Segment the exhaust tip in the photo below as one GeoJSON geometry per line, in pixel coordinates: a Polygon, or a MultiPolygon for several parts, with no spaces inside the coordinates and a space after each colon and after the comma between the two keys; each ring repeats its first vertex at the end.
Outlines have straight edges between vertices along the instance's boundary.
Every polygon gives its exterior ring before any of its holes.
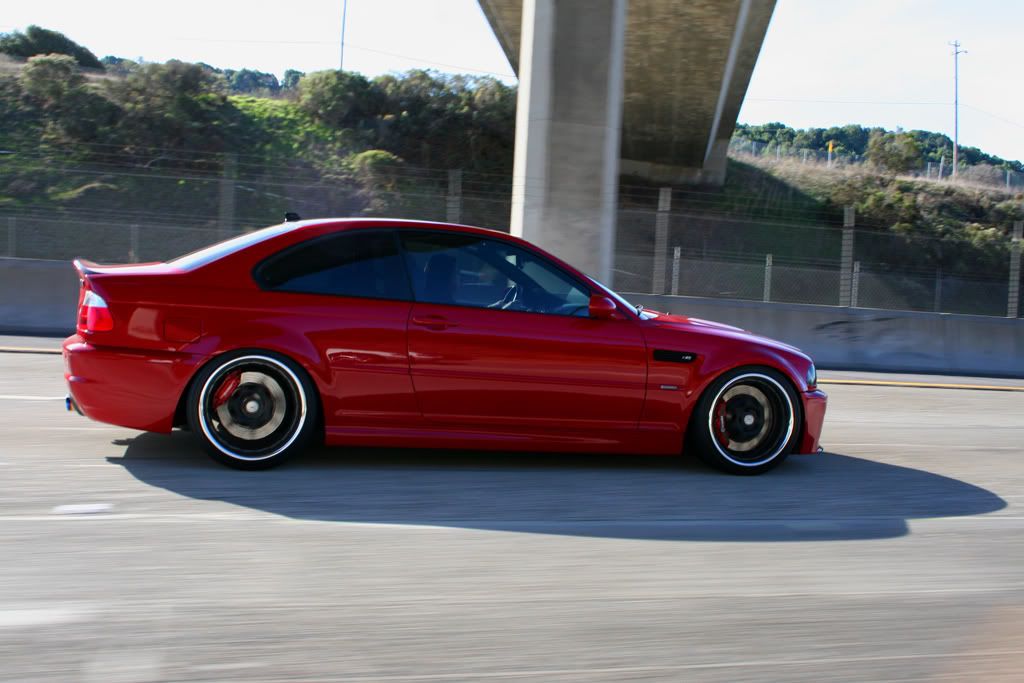
{"type": "Polygon", "coordinates": [[[65,405],[67,413],[73,411],[84,417],[84,414],[69,393],[65,398],[65,405]]]}

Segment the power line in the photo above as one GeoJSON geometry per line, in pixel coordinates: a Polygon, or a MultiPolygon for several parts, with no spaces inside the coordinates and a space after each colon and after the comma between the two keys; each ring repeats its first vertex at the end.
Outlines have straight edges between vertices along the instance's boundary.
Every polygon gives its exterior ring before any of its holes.
{"type": "Polygon", "coordinates": [[[961,103],[961,106],[965,107],[986,115],[994,119],[1013,126],[1024,129],[1024,123],[1019,122],[1004,118],[1000,116],[974,106],[966,103],[961,103]]]}
{"type": "MultiPolygon", "coordinates": [[[[349,43],[344,46],[351,49],[405,59],[423,64],[443,67],[505,78],[516,78],[516,74],[490,71],[467,66],[430,60],[419,57],[382,50],[349,43]]],[[[218,43],[233,44],[306,45],[338,45],[338,41],[298,40],[221,39],[176,37],[171,39],[186,42],[218,43]]]]}
{"type": "Polygon", "coordinates": [[[853,104],[870,105],[910,105],[933,106],[950,106],[950,102],[912,101],[895,101],[873,100],[844,100],[822,99],[796,98],[765,98],[747,97],[745,101],[778,102],[802,103],[840,104],[843,105],[853,104]]]}

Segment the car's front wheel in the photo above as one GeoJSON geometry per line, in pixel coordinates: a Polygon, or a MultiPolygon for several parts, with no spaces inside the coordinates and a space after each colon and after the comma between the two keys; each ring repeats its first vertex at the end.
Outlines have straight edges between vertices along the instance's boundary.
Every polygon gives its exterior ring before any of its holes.
{"type": "Polygon", "coordinates": [[[758,474],[779,465],[794,449],[798,440],[802,416],[800,401],[789,381],[780,373],[771,368],[737,368],[718,377],[702,395],[694,411],[688,432],[688,442],[702,459],[720,469],[739,474],[758,474]]]}
{"type": "Polygon", "coordinates": [[[265,469],[277,465],[309,445],[316,431],[319,408],[317,391],[301,367],[282,355],[261,351],[241,351],[222,355],[202,369],[190,388],[187,409],[187,419],[192,432],[199,436],[211,457],[222,464],[245,470],[265,469]]]}

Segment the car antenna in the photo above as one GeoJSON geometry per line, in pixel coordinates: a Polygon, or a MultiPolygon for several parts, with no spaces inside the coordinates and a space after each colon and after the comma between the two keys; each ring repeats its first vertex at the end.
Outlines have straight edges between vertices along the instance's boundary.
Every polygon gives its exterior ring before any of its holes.
{"type": "Polygon", "coordinates": [[[291,222],[300,221],[301,217],[297,213],[293,212],[286,212],[285,215],[285,222],[291,222]]]}

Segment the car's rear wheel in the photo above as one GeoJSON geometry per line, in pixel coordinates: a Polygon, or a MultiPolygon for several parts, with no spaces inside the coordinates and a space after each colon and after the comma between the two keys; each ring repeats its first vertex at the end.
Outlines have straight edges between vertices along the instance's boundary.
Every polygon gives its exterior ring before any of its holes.
{"type": "Polygon", "coordinates": [[[187,415],[190,428],[203,442],[204,446],[213,459],[228,466],[249,470],[265,469],[277,465],[307,447],[315,435],[319,411],[317,391],[302,368],[282,355],[263,351],[241,351],[222,355],[199,372],[189,391],[187,415]]]}
{"type": "Polygon", "coordinates": [[[701,396],[690,422],[688,442],[702,459],[720,469],[737,474],[759,474],[777,466],[793,451],[798,440],[802,415],[799,399],[789,381],[779,372],[766,368],[737,368],[718,377],[701,396]]]}

